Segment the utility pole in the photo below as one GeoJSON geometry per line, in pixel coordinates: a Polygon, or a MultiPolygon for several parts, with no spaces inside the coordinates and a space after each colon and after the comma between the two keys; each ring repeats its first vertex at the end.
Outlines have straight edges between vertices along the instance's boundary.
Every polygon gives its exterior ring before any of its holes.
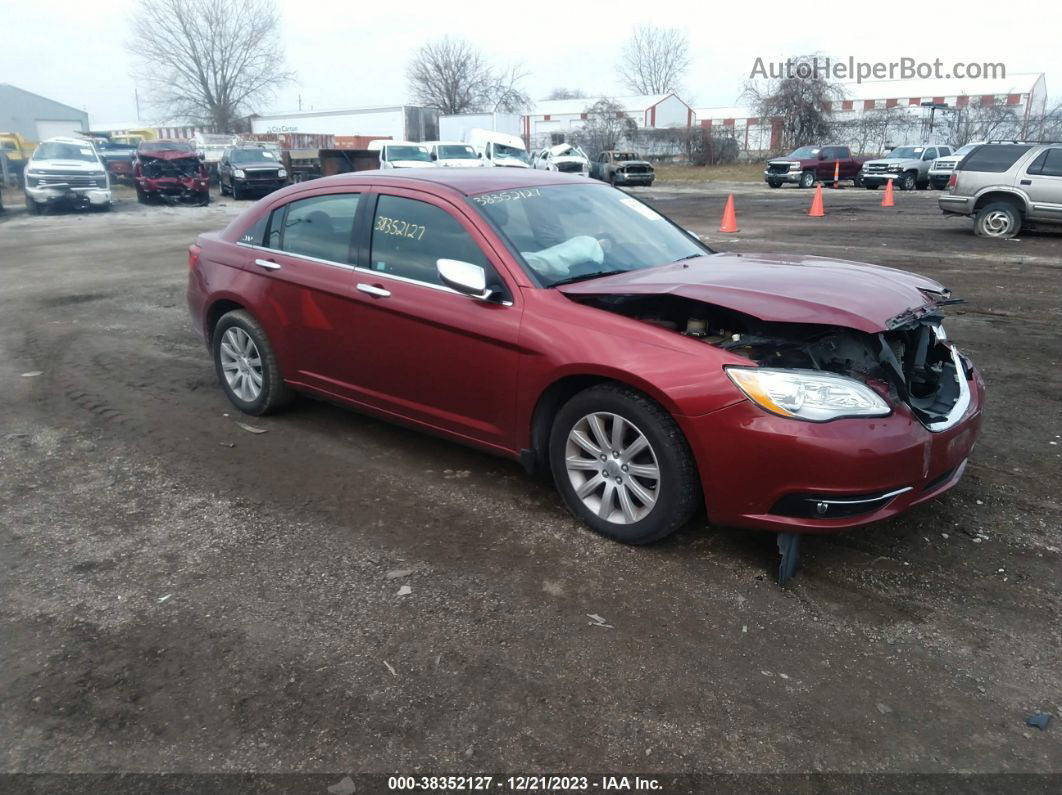
{"type": "Polygon", "coordinates": [[[138,123],[141,121],[140,108],[138,89],[134,86],[134,96],[136,111],[136,118],[138,123]]]}

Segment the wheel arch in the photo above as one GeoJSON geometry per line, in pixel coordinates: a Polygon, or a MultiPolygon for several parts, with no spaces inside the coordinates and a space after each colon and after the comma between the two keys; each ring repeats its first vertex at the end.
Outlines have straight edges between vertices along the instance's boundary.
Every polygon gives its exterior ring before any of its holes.
{"type": "Polygon", "coordinates": [[[1025,197],[1021,194],[1015,191],[1007,190],[991,189],[977,197],[973,209],[975,213],[989,204],[996,202],[1005,202],[1014,205],[1015,207],[1023,217],[1028,213],[1028,207],[1025,197]]]}
{"type": "Polygon", "coordinates": [[[564,404],[579,392],[600,384],[613,384],[630,388],[645,395],[657,403],[672,417],[680,413],[675,403],[661,390],[639,378],[622,373],[574,372],[558,377],[540,391],[530,415],[529,448],[520,451],[520,459],[525,469],[532,473],[549,470],[548,457],[549,437],[556,414],[564,404]]]}
{"type": "Polygon", "coordinates": [[[240,310],[248,311],[245,305],[228,297],[221,297],[214,300],[209,306],[204,315],[205,336],[208,346],[212,344],[214,331],[221,317],[231,311],[240,310]]]}

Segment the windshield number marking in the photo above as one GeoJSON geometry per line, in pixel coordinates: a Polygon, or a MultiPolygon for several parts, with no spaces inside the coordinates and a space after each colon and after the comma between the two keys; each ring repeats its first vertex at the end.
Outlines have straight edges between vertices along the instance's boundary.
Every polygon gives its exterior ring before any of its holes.
{"type": "Polygon", "coordinates": [[[378,216],[374,230],[385,234],[419,240],[423,238],[426,230],[425,226],[411,223],[400,219],[394,219],[384,216],[378,216]]]}
{"type": "Polygon", "coordinates": [[[495,193],[472,197],[473,201],[482,206],[486,206],[508,201],[514,201],[539,197],[541,196],[540,190],[536,188],[532,189],[523,189],[503,191],[495,193]]]}

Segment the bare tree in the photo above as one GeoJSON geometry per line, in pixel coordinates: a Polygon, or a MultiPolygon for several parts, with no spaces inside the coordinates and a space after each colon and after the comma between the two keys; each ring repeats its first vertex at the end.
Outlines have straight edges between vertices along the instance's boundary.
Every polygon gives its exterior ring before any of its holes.
{"type": "Polygon", "coordinates": [[[470,43],[462,39],[447,36],[421,45],[407,66],[406,74],[411,96],[416,103],[437,109],[441,114],[455,114],[488,111],[516,112],[530,106],[530,98],[518,86],[527,75],[518,65],[500,70],[489,64],[481,52],[470,43]]]}
{"type": "Polygon", "coordinates": [[[831,134],[832,103],[843,95],[839,83],[829,81],[817,70],[809,67],[816,62],[816,54],[789,58],[789,70],[782,77],[747,81],[742,96],[748,100],[762,119],[782,119],[782,146],[790,148],[820,142],[831,134]]]}
{"type": "Polygon", "coordinates": [[[586,99],[588,95],[580,89],[570,89],[563,87],[559,87],[551,90],[545,99],[550,100],[586,99]]]}
{"type": "Polygon", "coordinates": [[[1016,139],[1024,137],[1023,130],[1023,120],[1011,106],[994,103],[990,105],[980,104],[955,108],[947,122],[948,138],[956,147],[972,142],[993,139],[1016,139]]]}
{"type": "Polygon", "coordinates": [[[621,83],[637,95],[660,94],[679,89],[692,61],[687,33],[677,28],[661,28],[650,25],[636,27],[623,46],[618,70],[621,83]]]}
{"type": "Polygon", "coordinates": [[[149,90],[149,104],[157,109],[163,118],[210,125],[220,132],[233,132],[239,118],[253,111],[256,104],[268,100],[278,88],[292,80],[294,74],[285,70],[279,31],[279,17],[275,0],[139,0],[131,18],[131,38],[126,47],[142,63],[136,79],[149,90]]]}
{"type": "Polygon", "coordinates": [[[591,158],[599,153],[617,148],[622,141],[636,132],[637,126],[633,119],[625,114],[621,105],[611,98],[603,98],[585,108],[586,120],[581,129],[573,133],[572,137],[591,158]]]}

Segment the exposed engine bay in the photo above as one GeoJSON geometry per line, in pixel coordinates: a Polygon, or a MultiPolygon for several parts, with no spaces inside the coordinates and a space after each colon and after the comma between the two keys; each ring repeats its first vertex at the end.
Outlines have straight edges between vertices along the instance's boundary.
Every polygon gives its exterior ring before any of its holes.
{"type": "Polygon", "coordinates": [[[570,296],[573,300],[682,334],[744,357],[760,365],[778,368],[822,371],[854,378],[907,404],[922,424],[931,430],[942,430],[960,417],[965,407],[960,405],[968,395],[967,380],[972,374],[971,365],[957,354],[943,332],[941,310],[933,308],[896,319],[891,328],[877,334],[831,325],[763,321],[741,312],[669,294],[659,295],[588,295],[570,296]]]}
{"type": "Polygon", "coordinates": [[[168,178],[192,178],[200,175],[201,163],[197,157],[193,157],[174,159],[163,159],[146,157],[141,154],[141,169],[143,176],[153,179],[168,178]]]}

